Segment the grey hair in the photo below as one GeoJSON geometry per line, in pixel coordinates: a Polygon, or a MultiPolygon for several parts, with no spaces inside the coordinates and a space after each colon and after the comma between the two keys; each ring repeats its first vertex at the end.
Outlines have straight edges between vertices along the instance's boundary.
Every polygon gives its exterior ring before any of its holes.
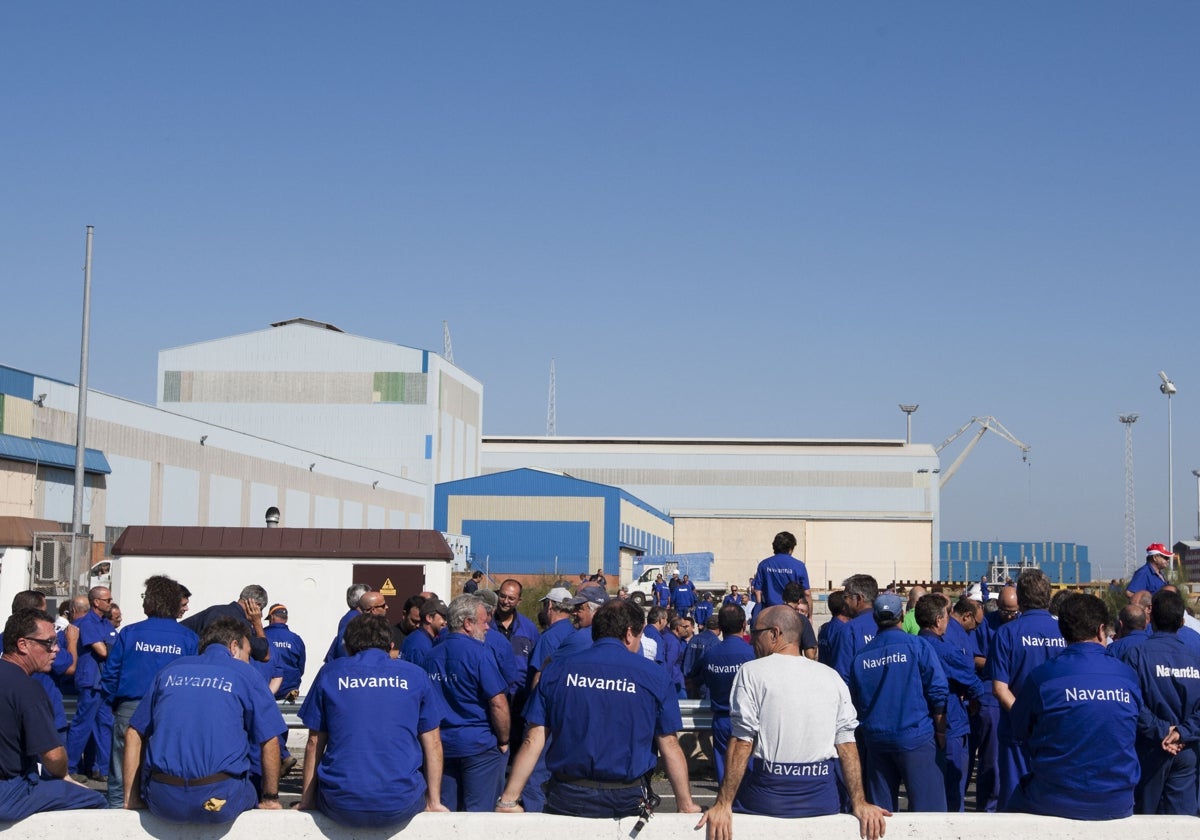
{"type": "Polygon", "coordinates": [[[487,605],[483,600],[472,594],[463,594],[454,598],[450,603],[448,609],[448,626],[451,631],[457,631],[462,629],[466,619],[476,617],[478,607],[487,605]]]}
{"type": "Polygon", "coordinates": [[[256,584],[252,584],[244,587],[239,595],[239,600],[250,600],[256,602],[261,609],[266,607],[268,602],[268,596],[266,590],[261,586],[256,584]]]}
{"type": "Polygon", "coordinates": [[[348,608],[353,609],[357,608],[360,600],[363,595],[371,589],[369,585],[364,583],[354,583],[346,590],[346,601],[348,608]]]}

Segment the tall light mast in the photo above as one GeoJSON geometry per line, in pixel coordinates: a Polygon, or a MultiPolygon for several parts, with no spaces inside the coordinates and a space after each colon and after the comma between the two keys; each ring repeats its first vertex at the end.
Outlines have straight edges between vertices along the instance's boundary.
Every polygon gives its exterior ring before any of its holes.
{"type": "Polygon", "coordinates": [[[1125,427],[1125,456],[1124,460],[1125,474],[1124,519],[1124,574],[1127,578],[1132,575],[1137,565],[1136,523],[1135,506],[1133,445],[1132,428],[1139,415],[1133,413],[1120,415],[1118,419],[1125,427]]]}

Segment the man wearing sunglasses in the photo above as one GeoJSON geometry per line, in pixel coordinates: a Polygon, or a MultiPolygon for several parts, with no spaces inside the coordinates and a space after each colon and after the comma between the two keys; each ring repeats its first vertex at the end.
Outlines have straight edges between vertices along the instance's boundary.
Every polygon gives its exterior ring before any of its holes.
{"type": "Polygon", "coordinates": [[[47,694],[32,678],[32,674],[49,672],[58,647],[53,622],[43,611],[24,608],[8,618],[3,633],[3,654],[0,658],[0,708],[6,711],[0,718],[0,821],[17,821],[31,814],[46,811],[105,807],[105,797],[69,779],[66,754],[54,725],[54,716],[47,694]],[[39,777],[37,765],[39,761],[48,775],[56,777],[48,780],[39,777]]]}

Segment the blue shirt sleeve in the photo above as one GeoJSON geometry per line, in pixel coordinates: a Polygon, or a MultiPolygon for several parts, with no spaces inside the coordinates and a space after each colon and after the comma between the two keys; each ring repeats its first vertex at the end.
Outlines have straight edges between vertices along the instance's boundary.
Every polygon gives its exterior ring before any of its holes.
{"type": "Polygon", "coordinates": [[[326,731],[324,706],[325,692],[323,677],[324,677],[324,667],[318,674],[309,692],[306,696],[298,713],[300,720],[312,731],[326,731]]]}
{"type": "Polygon", "coordinates": [[[1042,709],[1042,697],[1038,686],[1031,680],[1026,680],[1010,711],[1010,720],[1014,740],[1025,741],[1030,736],[1034,724],[1042,709]]]}
{"type": "Polygon", "coordinates": [[[253,743],[261,744],[286,732],[287,728],[279,709],[265,682],[256,674],[254,679],[249,681],[247,695],[245,702],[248,714],[252,717],[247,728],[253,743]]]}
{"type": "Polygon", "coordinates": [[[830,665],[847,684],[851,684],[851,673],[853,669],[853,633],[850,627],[846,626],[839,632],[833,633],[829,639],[830,665]]]}
{"type": "Polygon", "coordinates": [[[940,714],[945,712],[948,696],[948,685],[946,677],[936,654],[928,644],[922,644],[923,650],[920,656],[920,666],[923,688],[931,713],[940,714]]]}
{"type": "Polygon", "coordinates": [[[1011,675],[1009,670],[1011,655],[1011,633],[1005,632],[1003,627],[1001,630],[993,634],[990,651],[987,660],[987,668],[993,680],[1006,683],[1011,683],[1011,675]]]}
{"type": "Polygon", "coordinates": [[[122,659],[124,654],[124,634],[118,633],[109,650],[101,671],[101,692],[106,699],[111,700],[116,697],[120,679],[122,659]]]}

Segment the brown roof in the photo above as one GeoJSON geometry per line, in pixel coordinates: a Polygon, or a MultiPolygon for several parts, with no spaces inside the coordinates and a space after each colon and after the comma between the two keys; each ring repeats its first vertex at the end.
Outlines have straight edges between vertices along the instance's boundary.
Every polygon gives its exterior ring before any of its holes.
{"type": "Polygon", "coordinates": [[[435,530],[363,529],[331,529],[152,526],[131,526],[126,528],[111,550],[114,556],[283,557],[374,559],[404,559],[453,560],[453,554],[441,533],[435,530]]]}
{"type": "Polygon", "coordinates": [[[41,519],[10,516],[0,516],[0,546],[9,547],[33,548],[33,533],[63,533],[64,529],[59,522],[41,519]]]}

